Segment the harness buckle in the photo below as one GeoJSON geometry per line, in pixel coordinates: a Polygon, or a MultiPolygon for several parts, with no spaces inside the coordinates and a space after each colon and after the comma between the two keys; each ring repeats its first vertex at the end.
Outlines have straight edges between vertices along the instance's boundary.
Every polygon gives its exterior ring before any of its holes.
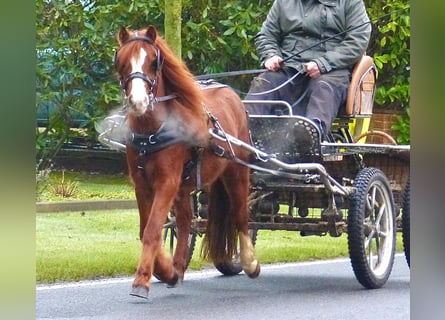
{"type": "Polygon", "coordinates": [[[225,149],[219,145],[215,144],[211,144],[212,151],[218,156],[221,157],[223,157],[225,153],[225,149]]]}
{"type": "Polygon", "coordinates": [[[149,96],[149,106],[151,111],[155,110],[154,109],[155,102],[155,98],[153,92],[150,92],[148,96],[149,96]]]}

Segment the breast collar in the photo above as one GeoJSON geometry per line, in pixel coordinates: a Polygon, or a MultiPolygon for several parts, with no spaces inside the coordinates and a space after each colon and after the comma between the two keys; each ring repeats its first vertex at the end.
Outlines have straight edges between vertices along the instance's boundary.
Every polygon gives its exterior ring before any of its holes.
{"type": "Polygon", "coordinates": [[[139,155],[147,155],[158,151],[171,145],[175,143],[181,142],[185,142],[185,137],[176,130],[170,126],[167,126],[164,121],[159,128],[159,129],[154,132],[144,134],[136,133],[131,133],[127,143],[133,147],[138,151],[139,155]]]}

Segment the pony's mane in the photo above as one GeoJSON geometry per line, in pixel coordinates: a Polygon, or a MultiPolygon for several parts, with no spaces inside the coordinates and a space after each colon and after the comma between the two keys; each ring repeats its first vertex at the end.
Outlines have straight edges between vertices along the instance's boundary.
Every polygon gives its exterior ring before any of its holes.
{"type": "Polygon", "coordinates": [[[200,89],[196,82],[196,80],[184,62],[176,56],[168,46],[165,40],[158,34],[155,41],[161,53],[162,68],[161,73],[163,74],[164,88],[170,91],[167,93],[175,93],[177,96],[187,108],[199,108],[201,111],[201,105],[203,101],[203,97],[200,89]]]}

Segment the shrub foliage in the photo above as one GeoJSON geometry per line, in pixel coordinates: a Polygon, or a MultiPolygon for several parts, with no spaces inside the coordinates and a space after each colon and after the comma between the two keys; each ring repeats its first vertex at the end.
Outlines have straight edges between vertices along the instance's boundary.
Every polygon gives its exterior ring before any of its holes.
{"type": "MultiPolygon", "coordinates": [[[[36,0],[36,29],[37,33],[36,46],[37,63],[36,106],[39,110],[50,110],[50,117],[44,129],[36,130],[36,149],[38,158],[52,159],[63,144],[80,136],[92,144],[96,142],[95,123],[106,115],[108,111],[121,104],[122,94],[113,69],[113,55],[117,45],[114,35],[121,26],[137,29],[153,23],[163,34],[164,18],[164,1],[157,0],[149,1],[136,0],[129,2],[113,0],[72,0],[68,1],[54,0],[36,0]],[[86,130],[72,130],[73,125],[86,130]]],[[[259,60],[252,40],[264,20],[273,0],[182,0],[182,57],[194,74],[207,74],[228,71],[259,69],[259,60]]],[[[404,110],[409,106],[409,73],[410,5],[408,0],[365,0],[374,27],[368,54],[373,56],[379,71],[376,107],[404,110]]],[[[246,90],[252,76],[246,76],[225,81],[237,89],[246,90]]]]}

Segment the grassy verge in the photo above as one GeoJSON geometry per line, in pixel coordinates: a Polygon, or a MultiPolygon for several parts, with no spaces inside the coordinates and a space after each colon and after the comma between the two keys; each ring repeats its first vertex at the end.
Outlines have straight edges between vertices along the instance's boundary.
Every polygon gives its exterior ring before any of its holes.
{"type": "MultiPolygon", "coordinates": [[[[36,271],[38,283],[49,283],[59,281],[75,281],[83,279],[95,279],[103,277],[125,276],[133,275],[136,270],[141,248],[138,238],[138,215],[137,210],[115,210],[111,211],[72,213],[40,214],[36,215],[36,271]]],[[[262,264],[278,262],[300,261],[348,256],[347,238],[345,234],[339,238],[323,237],[301,237],[298,232],[274,231],[260,230],[258,234],[256,249],[259,260],[262,264]]],[[[201,238],[198,237],[198,242],[189,268],[195,270],[211,266],[210,262],[202,260],[199,255],[200,243],[201,238]]],[[[397,239],[398,250],[402,251],[400,232],[397,239]]]]}
{"type": "Polygon", "coordinates": [[[74,172],[64,171],[65,172],[52,171],[42,187],[38,197],[38,201],[58,201],[81,200],[125,199],[134,199],[134,190],[128,176],[123,174],[118,174],[110,175],[74,172]]]}

